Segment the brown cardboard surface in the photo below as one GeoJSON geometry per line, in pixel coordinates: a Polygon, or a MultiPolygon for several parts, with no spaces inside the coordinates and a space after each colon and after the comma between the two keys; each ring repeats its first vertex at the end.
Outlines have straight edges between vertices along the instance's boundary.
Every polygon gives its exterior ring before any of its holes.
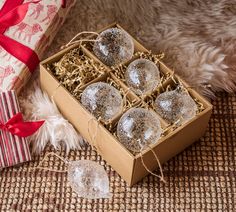
{"type": "MultiPolygon", "coordinates": [[[[66,53],[72,49],[79,46],[78,44],[65,49],[51,57],[41,63],[40,70],[40,76],[42,88],[47,91],[49,95],[52,95],[55,102],[64,116],[70,121],[86,140],[92,145],[96,147],[96,149],[109,164],[127,181],[129,185],[132,185],[149,173],[144,167],[141,161],[140,154],[135,156],[130,152],[101,124],[81,105],[79,101],[74,98],[64,87],[60,86],[56,78],[47,70],[45,65],[59,60],[66,53]],[[92,131],[95,136],[92,136],[92,131]]],[[[207,126],[210,116],[212,108],[211,104],[200,95],[179,77],[174,75],[188,90],[191,96],[203,104],[205,109],[190,121],[171,132],[167,135],[161,138],[158,142],[151,146],[157,155],[162,164],[163,163],[183,150],[203,135],[207,126]]],[[[146,166],[151,170],[155,170],[158,166],[157,162],[151,150],[147,149],[141,153],[146,166]]],[[[166,75],[170,76],[174,74],[163,62],[159,61],[161,71],[166,75]]],[[[141,44],[134,40],[136,50],[148,52],[141,44]]],[[[82,46],[83,51],[90,57],[99,62],[100,62],[94,55],[82,46]]],[[[120,81],[120,86],[126,89],[126,85],[123,83],[112,74],[110,69],[107,67],[109,74],[114,77],[115,80],[120,81]]],[[[139,100],[141,103],[141,99],[131,92],[129,95],[133,98],[139,100]]],[[[161,118],[162,126],[167,127],[167,123],[161,118]]],[[[118,25],[113,25],[109,26],[104,29],[114,26],[120,27],[118,25]]],[[[97,79],[98,80],[103,80],[104,76],[97,79]]],[[[168,79],[165,83],[169,83],[168,79]]]]}

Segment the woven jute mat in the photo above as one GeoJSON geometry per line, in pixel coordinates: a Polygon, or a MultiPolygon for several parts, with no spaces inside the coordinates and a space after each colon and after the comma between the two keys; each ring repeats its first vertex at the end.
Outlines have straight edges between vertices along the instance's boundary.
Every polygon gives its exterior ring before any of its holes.
{"type": "MultiPolygon", "coordinates": [[[[236,156],[236,94],[217,93],[217,98],[213,103],[214,107],[213,114],[210,121],[208,129],[204,137],[187,149],[163,165],[166,184],[160,183],[158,179],[150,175],[145,178],[140,182],[132,187],[129,187],[107,163],[88,146],[81,151],[73,151],[67,156],[62,152],[58,153],[63,157],[67,157],[71,160],[80,160],[87,159],[95,161],[104,166],[109,176],[110,182],[110,189],[113,196],[109,199],[90,200],[79,198],[71,189],[67,181],[67,174],[50,172],[38,170],[33,172],[30,168],[35,167],[48,151],[54,151],[48,147],[40,157],[34,157],[32,162],[26,163],[21,166],[4,169],[0,172],[0,211],[84,211],[93,212],[97,211],[101,212],[110,211],[145,211],[149,212],[154,211],[235,211],[236,201],[236,164],[235,160],[236,156]]],[[[53,169],[64,169],[66,164],[50,156],[43,165],[53,169]]]]}

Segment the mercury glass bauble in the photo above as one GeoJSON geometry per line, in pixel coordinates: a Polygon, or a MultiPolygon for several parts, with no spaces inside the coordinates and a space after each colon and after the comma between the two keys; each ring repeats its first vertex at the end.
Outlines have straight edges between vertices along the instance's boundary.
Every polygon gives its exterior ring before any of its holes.
{"type": "Polygon", "coordinates": [[[73,161],[69,163],[68,170],[68,181],[72,188],[78,195],[80,197],[92,199],[104,198],[108,198],[110,197],[109,188],[109,180],[106,172],[102,166],[93,161],[86,160],[83,160],[79,161],[73,161]]]}
{"type": "Polygon", "coordinates": [[[128,33],[121,29],[117,28],[110,28],[100,33],[95,42],[93,47],[93,51],[96,56],[105,64],[109,66],[113,66],[122,63],[131,59],[133,55],[134,51],[134,45],[133,41],[131,37],[128,33]]]}
{"type": "Polygon", "coordinates": [[[149,94],[157,87],[160,82],[160,73],[159,69],[156,65],[156,64],[149,60],[145,59],[137,59],[130,63],[125,73],[125,79],[128,86],[137,94],[142,96],[143,95],[149,94]]]}
{"type": "Polygon", "coordinates": [[[104,121],[109,121],[122,112],[123,106],[123,101],[122,97],[120,93],[117,89],[110,85],[106,83],[102,82],[98,82],[90,85],[84,90],[81,97],[81,101],[82,105],[84,105],[86,109],[92,113],[96,118],[100,118],[104,121]]]}
{"type": "Polygon", "coordinates": [[[156,113],[153,111],[147,109],[141,108],[132,108],[127,111],[120,119],[117,126],[117,135],[120,142],[128,149],[134,152],[140,152],[151,144],[157,142],[160,137],[162,131],[160,122],[158,117],[156,113]]]}
{"type": "Polygon", "coordinates": [[[170,123],[174,123],[178,121],[180,122],[178,123],[184,123],[189,120],[195,116],[198,109],[198,108],[195,102],[187,92],[178,87],[178,88],[172,91],[167,91],[159,95],[156,99],[154,104],[154,108],[157,113],[164,119],[168,122],[170,123]]]}

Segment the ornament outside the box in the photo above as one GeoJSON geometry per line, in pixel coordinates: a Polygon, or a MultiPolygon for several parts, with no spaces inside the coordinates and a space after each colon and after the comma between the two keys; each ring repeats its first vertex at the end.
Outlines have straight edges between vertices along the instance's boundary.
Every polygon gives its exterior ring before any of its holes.
{"type": "Polygon", "coordinates": [[[187,92],[180,87],[177,87],[175,90],[171,91],[167,91],[159,95],[156,99],[154,105],[155,111],[164,119],[170,123],[175,123],[177,122],[182,124],[188,121],[193,118],[196,114],[198,108],[195,102],[187,92]]]}
{"type": "Polygon", "coordinates": [[[131,37],[128,33],[121,29],[117,28],[110,28],[100,33],[95,42],[93,47],[93,51],[96,56],[105,64],[109,66],[113,66],[127,61],[131,59],[133,55],[134,51],[134,45],[133,41],[131,37]]]}
{"type": "Polygon", "coordinates": [[[129,65],[125,73],[125,79],[128,86],[137,94],[141,96],[144,95],[149,94],[157,87],[160,82],[160,72],[156,64],[149,60],[145,59],[136,59],[136,60],[129,64],[129,65]]]}
{"type": "Polygon", "coordinates": [[[104,121],[108,121],[114,118],[119,114],[122,112],[123,106],[123,102],[122,97],[118,90],[112,86],[106,83],[102,82],[98,82],[90,85],[83,91],[81,98],[81,102],[89,112],[91,112],[98,120],[99,118],[104,121]]]}
{"type": "Polygon", "coordinates": [[[154,111],[151,111],[147,109],[141,108],[132,108],[127,111],[120,119],[117,126],[117,135],[119,139],[120,142],[128,149],[134,152],[140,152],[151,144],[155,143],[160,137],[162,131],[161,126],[159,119],[157,115],[154,111]]]}
{"type": "Polygon", "coordinates": [[[109,198],[111,197],[109,190],[109,181],[108,176],[106,172],[102,166],[97,163],[93,161],[88,160],[70,161],[67,160],[56,154],[57,153],[49,152],[39,164],[37,167],[33,168],[34,169],[44,170],[48,171],[57,172],[67,173],[68,175],[68,181],[73,191],[77,193],[79,197],[90,199],[109,198]],[[60,159],[61,160],[68,166],[68,170],[56,170],[47,168],[42,166],[43,163],[49,155],[53,155],[60,159]]]}
{"type": "Polygon", "coordinates": [[[68,180],[73,190],[81,197],[91,199],[105,198],[109,198],[110,197],[109,190],[109,180],[107,174],[102,166],[98,164],[95,162],[88,160],[82,160],[78,161],[73,161],[69,163],[68,172],[68,180]]]}

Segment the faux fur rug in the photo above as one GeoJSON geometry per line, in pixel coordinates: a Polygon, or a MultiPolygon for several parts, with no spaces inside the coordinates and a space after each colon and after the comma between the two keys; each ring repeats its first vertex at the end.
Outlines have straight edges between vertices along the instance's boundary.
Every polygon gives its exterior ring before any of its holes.
{"type": "Polygon", "coordinates": [[[236,12],[236,1],[234,0],[169,0],[120,0],[116,1],[106,0],[77,0],[77,4],[71,12],[64,26],[60,31],[55,41],[51,46],[50,53],[55,52],[58,47],[68,41],[72,36],[81,31],[88,30],[96,30],[109,24],[116,21],[120,24],[147,47],[155,52],[163,51],[166,55],[165,62],[171,67],[190,84],[207,96],[214,97],[214,91],[222,90],[233,91],[236,87],[236,12]]]}
{"type": "MultiPolygon", "coordinates": [[[[75,35],[79,32],[87,30],[91,31],[95,31],[111,23],[116,21],[126,29],[144,45],[155,52],[164,52],[166,56],[165,61],[174,71],[180,75],[191,85],[208,97],[214,97],[214,92],[219,90],[232,91],[236,89],[236,1],[228,0],[146,0],[120,0],[116,1],[106,0],[77,0],[76,4],[70,13],[67,20],[55,39],[50,48],[46,57],[56,52],[75,35]]],[[[44,114],[38,114],[40,118],[44,114]]],[[[25,110],[30,110],[26,106],[25,110]]],[[[32,95],[33,89],[30,91],[32,95]]],[[[28,116],[29,119],[33,117],[28,116]]]]}

